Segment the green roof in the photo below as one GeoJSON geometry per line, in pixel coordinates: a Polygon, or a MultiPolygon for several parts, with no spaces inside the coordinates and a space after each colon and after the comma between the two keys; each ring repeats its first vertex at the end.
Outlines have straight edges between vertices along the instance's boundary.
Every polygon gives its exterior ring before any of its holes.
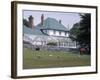
{"type": "Polygon", "coordinates": [[[23,29],[23,33],[28,34],[40,35],[44,35],[40,29],[41,28],[36,27],[38,28],[34,27],[34,29],[28,28],[28,27],[24,25],[23,29]]]}
{"type": "Polygon", "coordinates": [[[59,23],[60,22],[53,18],[48,18],[44,20],[43,26],[40,24],[37,25],[37,27],[41,27],[41,29],[51,29],[58,30],[67,31],[67,29],[63,24],[59,23]]]}
{"type": "Polygon", "coordinates": [[[48,34],[46,34],[42,31],[43,29],[56,30],[67,31],[67,29],[63,24],[59,23],[56,19],[52,18],[48,18],[44,20],[43,26],[42,27],[41,23],[36,26],[32,29],[24,25],[22,26],[24,26],[23,29],[23,33],[30,34],[39,35],[43,36],[41,35],[45,36],[44,35],[46,36],[48,34]]]}

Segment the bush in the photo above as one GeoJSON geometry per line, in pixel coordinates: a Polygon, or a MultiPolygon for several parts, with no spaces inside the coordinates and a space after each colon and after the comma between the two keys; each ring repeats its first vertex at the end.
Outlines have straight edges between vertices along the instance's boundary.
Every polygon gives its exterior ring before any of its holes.
{"type": "Polygon", "coordinates": [[[50,42],[46,44],[52,46],[57,46],[57,43],[55,42],[50,42]]]}
{"type": "Polygon", "coordinates": [[[41,49],[38,47],[37,46],[36,51],[39,51],[41,49]]]}

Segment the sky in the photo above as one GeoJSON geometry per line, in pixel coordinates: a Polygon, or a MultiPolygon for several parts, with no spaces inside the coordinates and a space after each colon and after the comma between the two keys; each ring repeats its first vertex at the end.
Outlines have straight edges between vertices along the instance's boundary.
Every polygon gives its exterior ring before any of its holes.
{"type": "Polygon", "coordinates": [[[41,22],[41,15],[43,14],[44,15],[44,19],[49,18],[47,17],[54,18],[59,21],[60,19],[62,23],[67,29],[68,29],[72,28],[73,24],[74,24],[80,21],[81,19],[79,15],[79,13],[63,12],[56,12],[52,11],[54,12],[50,11],[40,11],[28,10],[24,10],[23,13],[23,18],[28,20],[28,18],[31,14],[34,18],[34,24],[35,26],[41,22]]]}

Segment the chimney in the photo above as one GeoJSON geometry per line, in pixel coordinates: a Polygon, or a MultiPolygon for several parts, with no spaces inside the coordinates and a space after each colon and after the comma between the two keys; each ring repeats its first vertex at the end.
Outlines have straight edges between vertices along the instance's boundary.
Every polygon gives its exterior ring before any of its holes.
{"type": "Polygon", "coordinates": [[[29,19],[29,26],[30,28],[34,28],[34,19],[31,14],[28,19],[29,19]]]}
{"type": "Polygon", "coordinates": [[[61,20],[59,20],[60,25],[61,24],[61,20]]]}
{"type": "Polygon", "coordinates": [[[43,27],[44,19],[44,15],[42,13],[41,18],[41,24],[43,27]]]}

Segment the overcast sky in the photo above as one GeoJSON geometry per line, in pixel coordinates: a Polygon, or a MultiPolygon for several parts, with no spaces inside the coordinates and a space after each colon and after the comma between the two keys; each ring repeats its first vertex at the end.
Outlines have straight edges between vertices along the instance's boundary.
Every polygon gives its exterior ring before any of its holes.
{"type": "Polygon", "coordinates": [[[34,25],[36,25],[40,23],[41,21],[41,15],[43,14],[44,15],[44,19],[49,18],[47,17],[54,18],[59,21],[60,20],[61,20],[63,25],[67,28],[71,28],[73,25],[74,24],[80,21],[81,18],[80,17],[78,13],[73,13],[69,12],[71,13],[67,12],[66,13],[64,12],[52,12],[48,11],[50,12],[46,11],[36,11],[32,10],[34,11],[24,10],[23,13],[23,18],[28,20],[28,18],[31,14],[34,18],[34,25]]]}

